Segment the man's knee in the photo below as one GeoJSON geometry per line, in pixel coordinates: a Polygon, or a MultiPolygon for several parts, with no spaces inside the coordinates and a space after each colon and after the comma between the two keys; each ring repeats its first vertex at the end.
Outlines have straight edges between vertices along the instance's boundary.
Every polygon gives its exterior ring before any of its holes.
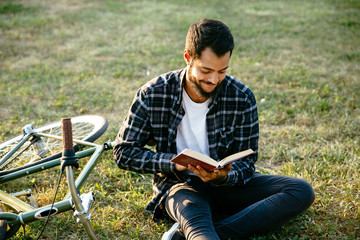
{"type": "Polygon", "coordinates": [[[303,204],[304,209],[306,209],[310,207],[314,201],[315,199],[315,193],[312,187],[307,181],[300,179],[299,184],[301,191],[302,195],[301,193],[303,204]]]}
{"type": "Polygon", "coordinates": [[[291,207],[293,211],[298,213],[303,211],[310,207],[314,201],[315,199],[315,194],[313,189],[311,185],[306,181],[302,179],[296,178],[289,178],[290,182],[288,182],[283,190],[284,192],[288,194],[288,196],[292,198],[292,204],[291,202],[292,207],[291,207]]]}
{"type": "Polygon", "coordinates": [[[206,195],[199,193],[196,189],[190,188],[192,187],[185,185],[180,185],[172,189],[171,190],[166,200],[166,206],[167,210],[171,212],[175,217],[179,217],[179,215],[187,215],[186,211],[190,213],[193,212],[209,212],[210,209],[206,195]]]}

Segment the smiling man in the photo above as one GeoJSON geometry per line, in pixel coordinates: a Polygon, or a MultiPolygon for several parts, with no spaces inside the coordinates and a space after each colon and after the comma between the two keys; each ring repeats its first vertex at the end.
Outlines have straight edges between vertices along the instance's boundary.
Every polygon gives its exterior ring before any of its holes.
{"type": "Polygon", "coordinates": [[[114,149],[114,155],[119,168],[138,172],[153,174],[153,199],[146,205],[146,210],[153,213],[156,221],[168,216],[176,222],[171,229],[163,235],[163,239],[239,239],[255,233],[267,231],[297,215],[308,208],[314,200],[313,188],[304,180],[282,176],[264,175],[254,171],[257,158],[259,130],[256,100],[252,91],[243,83],[232,76],[226,74],[234,45],[233,37],[228,27],[220,21],[207,19],[203,19],[191,24],[186,39],[184,57],[186,68],[170,72],[155,78],[139,89],[116,139],[117,143],[114,149]],[[218,160],[235,153],[251,148],[255,153],[221,169],[208,171],[200,167],[190,165],[186,167],[172,163],[171,159],[187,147],[218,160]],[[153,142],[156,146],[156,152],[144,147],[153,142]]]}

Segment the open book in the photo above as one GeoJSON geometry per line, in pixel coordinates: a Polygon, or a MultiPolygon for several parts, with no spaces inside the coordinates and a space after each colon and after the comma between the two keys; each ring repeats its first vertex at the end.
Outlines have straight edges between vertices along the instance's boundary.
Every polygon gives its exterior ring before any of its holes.
{"type": "Polygon", "coordinates": [[[251,149],[250,149],[233,154],[225,158],[218,162],[210,157],[207,156],[201,153],[189,149],[185,149],[170,161],[179,164],[183,166],[188,167],[189,164],[195,166],[199,165],[205,169],[207,170],[220,169],[229,164],[242,158],[254,153],[255,152],[251,149]]]}

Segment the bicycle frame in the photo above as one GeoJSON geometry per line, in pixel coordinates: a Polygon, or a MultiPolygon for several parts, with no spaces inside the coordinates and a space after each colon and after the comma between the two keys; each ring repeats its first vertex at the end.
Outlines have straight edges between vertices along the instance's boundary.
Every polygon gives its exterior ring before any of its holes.
{"type": "MultiPolygon", "coordinates": [[[[98,162],[99,158],[103,151],[112,148],[114,143],[108,142],[102,145],[96,144],[89,142],[73,139],[75,143],[90,147],[91,148],[75,153],[75,155],[78,159],[92,155],[75,181],[73,176],[72,167],[66,167],[66,172],[70,191],[64,200],[54,203],[50,215],[53,215],[65,212],[70,210],[74,210],[74,204],[77,209],[82,209],[82,211],[75,211],[75,215],[82,220],[83,218],[88,219],[89,217],[88,209],[84,209],[79,199],[72,199],[70,193],[75,194],[80,191],[81,188],[98,162]]],[[[6,233],[6,237],[9,237],[15,234],[21,226],[47,217],[51,208],[51,204],[40,208],[36,208],[26,203],[15,196],[0,190],[0,201],[5,204],[10,206],[19,212],[19,214],[4,212],[0,212],[0,220],[7,220],[10,228],[6,233]]],[[[58,158],[38,164],[34,166],[24,167],[20,170],[16,170],[2,176],[0,176],[0,184],[7,182],[61,165],[61,159],[58,158]]],[[[57,139],[62,141],[62,138],[58,136],[34,132],[24,136],[23,140],[18,143],[13,149],[0,160],[1,163],[6,161],[33,135],[37,136],[57,139]]],[[[92,193],[80,195],[81,201],[86,202],[90,206],[92,199],[92,193]]],[[[85,228],[91,238],[91,235],[95,236],[92,231],[92,230],[87,220],[88,227],[85,222],[85,228]]]]}

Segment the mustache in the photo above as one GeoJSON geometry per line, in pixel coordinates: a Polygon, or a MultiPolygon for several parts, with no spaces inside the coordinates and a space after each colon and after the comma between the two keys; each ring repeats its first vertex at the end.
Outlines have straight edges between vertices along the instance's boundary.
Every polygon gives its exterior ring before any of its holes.
{"type": "Polygon", "coordinates": [[[212,81],[201,80],[198,82],[202,83],[201,82],[206,84],[217,85],[219,84],[219,81],[215,83],[211,82],[212,81]]]}

